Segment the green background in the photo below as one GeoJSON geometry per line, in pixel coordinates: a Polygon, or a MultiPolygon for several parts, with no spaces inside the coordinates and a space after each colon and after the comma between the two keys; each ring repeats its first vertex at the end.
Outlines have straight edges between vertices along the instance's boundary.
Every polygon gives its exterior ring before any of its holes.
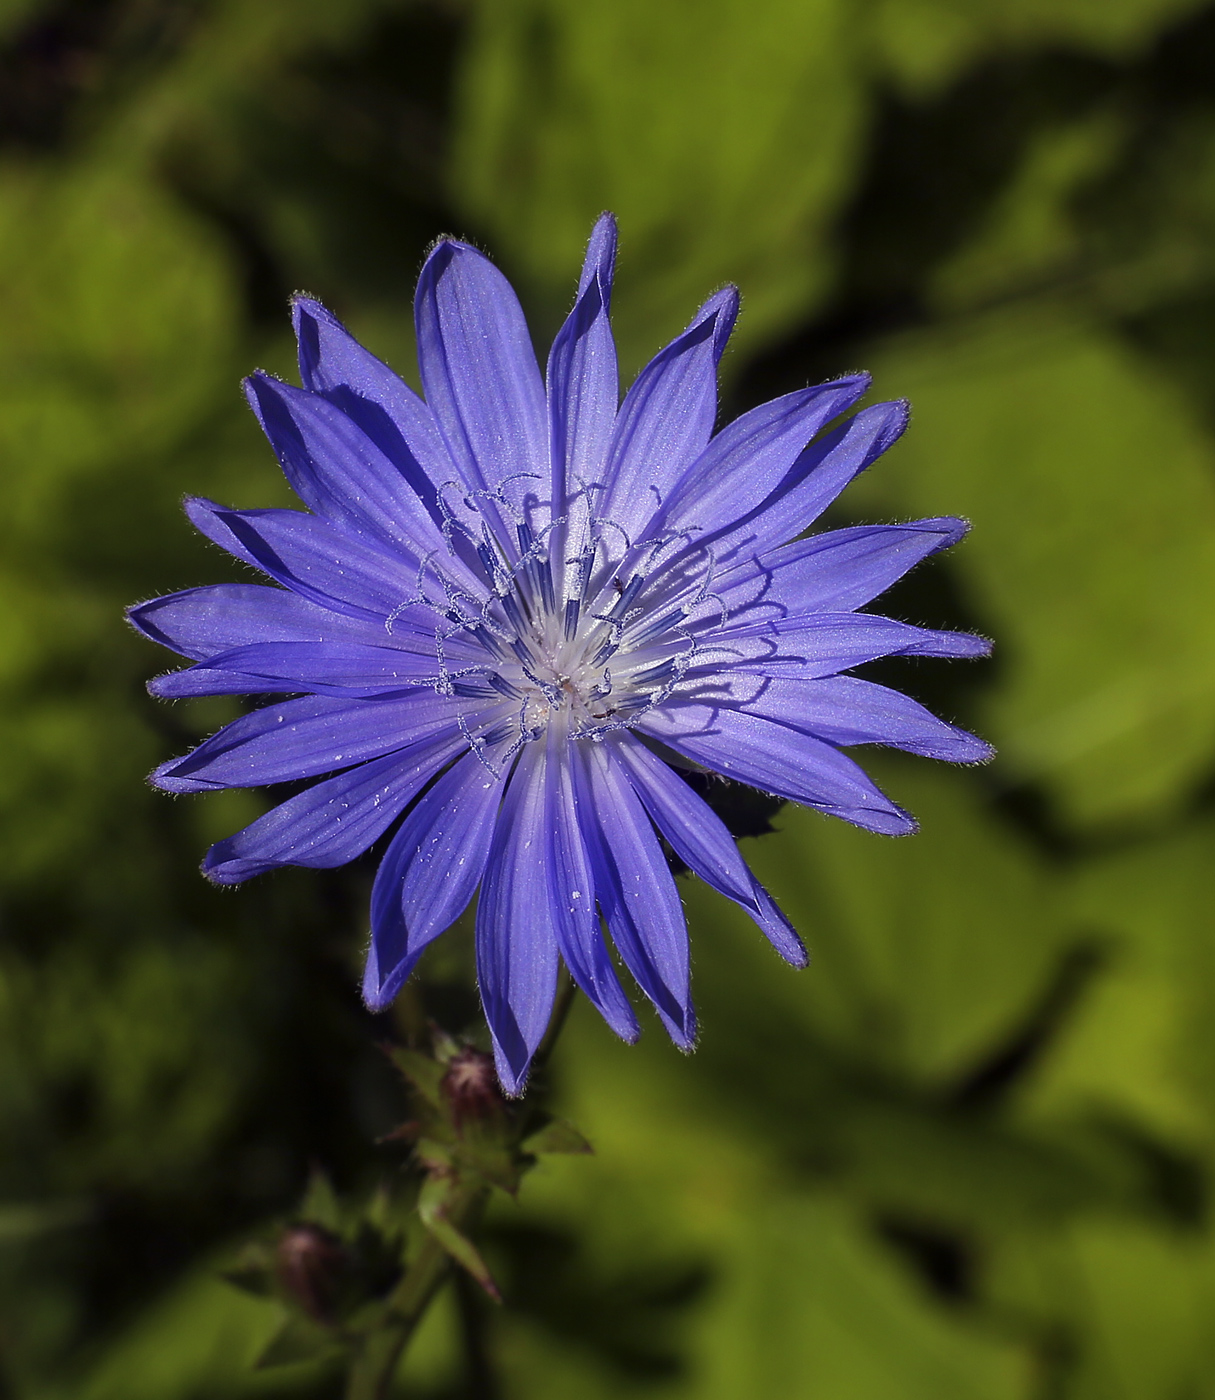
{"type": "MultiPolygon", "coordinates": [[[[745,314],[723,372],[729,413],[807,382],[865,366],[880,396],[914,400],[909,435],[847,495],[833,523],[959,513],[975,523],[968,542],[900,587],[885,606],[911,622],[974,628],[997,639],[992,663],[909,663],[875,670],[997,743],[993,765],[961,772],[875,752],[864,762],[923,821],[921,835],[889,842],[787,807],[745,850],[810,944],[810,970],[790,972],[732,907],[685,880],[702,1035],[694,1057],[674,1053],[653,1017],[632,1050],[578,1006],[553,1067],[561,1105],[596,1144],[596,1157],[547,1161],[489,1218],[487,1249],[509,1300],[497,1311],[461,1287],[442,1296],[402,1374],[400,1394],[421,1400],[646,1397],[668,1400],[1212,1400],[1215,1390],[1215,501],[1215,7],[1186,0],[342,0],[1,0],[0,67],[0,1398],[37,1400],[190,1400],[338,1394],[324,1368],[248,1369],[280,1315],[216,1277],[241,1240],[288,1219],[314,1166],[346,1191],[402,1158],[372,1144],[406,1109],[377,1043],[393,1026],[362,1011],[355,992],[373,860],[327,875],[289,872],[221,893],[195,873],[204,847],[264,809],[260,794],[173,800],[145,789],[144,773],[237,713],[227,700],[157,706],[142,685],[168,658],[123,629],[124,603],[236,574],[180,517],[185,491],[248,507],[286,502],[285,488],[236,384],[255,364],[290,373],[286,296],[313,291],[407,377],[413,373],[409,296],[428,241],[445,230],[476,239],[516,281],[542,345],[566,311],[589,223],[606,206],[621,218],[618,332],[630,374],[724,281],[740,283],[745,314]]],[[[467,931],[456,931],[424,967],[427,1004],[454,1028],[470,1016],[467,931]]]]}

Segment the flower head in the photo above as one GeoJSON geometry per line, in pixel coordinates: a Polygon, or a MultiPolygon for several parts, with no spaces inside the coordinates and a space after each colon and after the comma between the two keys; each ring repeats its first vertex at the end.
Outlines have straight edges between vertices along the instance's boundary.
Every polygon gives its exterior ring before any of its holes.
{"type": "Polygon", "coordinates": [[[502,274],[472,246],[445,239],[429,255],[418,284],[415,319],[424,402],[311,298],[294,302],[302,389],[258,372],[246,382],[248,397],[304,510],[235,510],[195,498],[185,508],[202,533],[273,581],[198,587],[134,607],[134,626],[195,663],[150,684],[156,696],[278,695],[151,776],[160,789],[189,792],[323,778],[210,850],[202,868],[213,881],[232,884],[281,865],[336,867],[364,851],[403,816],[374,881],[364,999],[376,1010],[389,1004],[430,942],[460,916],[480,887],[476,921],[477,974],[503,1088],[520,1093],[550,1013],[560,961],[618,1034],[635,1039],[638,1019],[618,977],[609,943],[681,1047],[694,1041],[685,920],[662,840],[704,881],[745,909],[789,963],[806,961],[798,936],[747,867],[723,824],[672,765],[717,773],[882,833],[906,834],[914,825],[841,750],[855,744],[885,744],[956,763],[985,759],[989,748],[899,693],[846,673],[887,654],[968,657],[987,652],[979,637],[921,629],[859,610],[921,559],[961,538],[966,526],[951,517],[801,536],[840,491],[898,438],[908,420],[905,403],[881,403],[846,417],[869,385],[861,374],[804,389],[757,407],[715,434],[717,367],[738,310],[733,287],[716,293],[620,398],[609,311],[616,241],[615,222],[605,214],[593,230],[575,304],[540,374],[518,301],[502,274]]]}

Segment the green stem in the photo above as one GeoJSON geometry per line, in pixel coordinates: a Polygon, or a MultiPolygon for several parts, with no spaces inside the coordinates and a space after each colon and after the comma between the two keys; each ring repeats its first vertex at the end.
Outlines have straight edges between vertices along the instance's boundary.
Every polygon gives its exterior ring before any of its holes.
{"type": "MultiPolygon", "coordinates": [[[[434,1236],[426,1233],[418,1251],[388,1299],[380,1325],[363,1338],[352,1359],[344,1400],[388,1400],[397,1366],[404,1351],[452,1265],[449,1254],[434,1236]]],[[[562,1029],[575,996],[575,985],[563,967],[550,1023],[533,1060],[533,1071],[543,1069],[562,1029]]],[[[447,1220],[464,1234],[486,1201],[489,1189],[479,1182],[465,1186],[446,1210],[447,1220]]]]}
{"type": "MultiPolygon", "coordinates": [[[[426,1234],[416,1255],[387,1301],[384,1319],[378,1328],[367,1335],[353,1358],[345,1392],[345,1400],[388,1400],[399,1360],[451,1266],[451,1260],[441,1244],[433,1236],[426,1234]]],[[[461,1230],[479,1209],[486,1193],[483,1187],[470,1190],[448,1213],[452,1223],[461,1230]]]]}
{"type": "Polygon", "coordinates": [[[570,973],[562,966],[559,972],[559,980],[549,1024],[532,1060],[532,1072],[533,1076],[544,1068],[562,1031],[576,995],[576,987],[570,973]]]}

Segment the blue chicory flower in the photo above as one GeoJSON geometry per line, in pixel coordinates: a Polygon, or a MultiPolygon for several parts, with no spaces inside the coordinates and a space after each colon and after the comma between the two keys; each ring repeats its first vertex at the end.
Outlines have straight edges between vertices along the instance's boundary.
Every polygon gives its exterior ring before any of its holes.
{"type": "Polygon", "coordinates": [[[257,372],[246,383],[248,397],[304,510],[238,510],[191,498],[186,512],[206,536],[280,586],[240,583],[193,588],[133,608],[135,627],[196,664],[151,682],[155,696],[279,695],[151,775],[159,789],[181,793],[324,778],[209,850],[203,872],[225,885],[286,864],[333,868],[361,854],[404,814],[374,880],[364,997],[373,1010],[388,1006],[428,945],[466,909],[478,888],[476,952],[480,990],[504,1090],[519,1094],[549,1018],[560,960],[617,1034],[633,1041],[639,1027],[603,933],[681,1048],[695,1039],[685,919],[661,839],[703,880],[744,909],[790,964],[807,960],[796,932],[746,866],[725,826],[676,769],[708,770],[884,834],[907,834],[915,825],[841,749],[875,743],[962,764],[988,758],[988,746],[895,691],[845,673],[883,655],[975,657],[989,650],[980,637],[922,629],[859,610],[924,557],[959,540],[967,526],[953,517],[801,535],[840,491],[898,438],[908,421],[905,403],[881,403],[844,418],[869,386],[855,374],[766,402],[714,434],[717,367],[739,307],[735,288],[720,290],[641,372],[621,404],[608,314],[617,236],[609,214],[594,226],[574,307],[553,345],[543,381],[516,296],[502,274],[471,245],[444,239],[430,253],[416,291],[417,346],[425,403],[312,298],[294,301],[302,389],[257,372]]]}

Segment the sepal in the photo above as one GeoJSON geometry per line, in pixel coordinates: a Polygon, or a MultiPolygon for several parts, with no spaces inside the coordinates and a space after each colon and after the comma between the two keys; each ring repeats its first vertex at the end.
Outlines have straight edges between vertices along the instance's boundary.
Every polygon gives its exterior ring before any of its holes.
{"type": "Polygon", "coordinates": [[[499,1289],[483,1259],[471,1240],[452,1223],[448,1211],[459,1202],[462,1193],[458,1180],[453,1176],[433,1174],[424,1183],[418,1199],[418,1212],[423,1225],[455,1261],[463,1267],[495,1302],[502,1302],[499,1289]]]}
{"type": "Polygon", "coordinates": [[[530,1155],[593,1154],[594,1150],[588,1140],[571,1124],[555,1117],[528,1135],[521,1144],[522,1150],[530,1155]]]}
{"type": "Polygon", "coordinates": [[[343,1340],[332,1331],[302,1316],[292,1314],[284,1323],[255,1361],[254,1368],[259,1370],[316,1360],[340,1354],[344,1346],[343,1340]]]}

